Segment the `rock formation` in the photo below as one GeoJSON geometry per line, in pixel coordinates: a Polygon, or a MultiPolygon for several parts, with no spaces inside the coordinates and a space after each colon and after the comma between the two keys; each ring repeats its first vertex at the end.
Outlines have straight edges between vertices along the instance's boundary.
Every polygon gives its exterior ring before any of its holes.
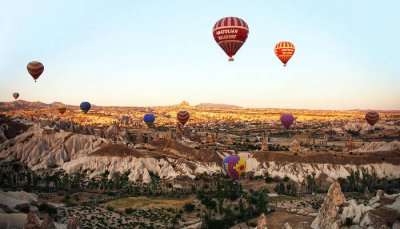
{"type": "Polygon", "coordinates": [[[342,221],[338,218],[339,214],[339,207],[343,205],[346,200],[341,190],[340,184],[338,182],[334,182],[329,189],[326,197],[319,211],[318,215],[312,223],[311,227],[314,229],[327,229],[325,228],[339,229],[342,221]]]}
{"type": "Polygon", "coordinates": [[[31,212],[29,213],[28,213],[27,217],[27,221],[25,225],[25,229],[41,229],[40,220],[39,218],[35,213],[31,212]]]}
{"type": "Polygon", "coordinates": [[[265,214],[264,213],[262,214],[261,215],[258,220],[256,229],[267,229],[267,222],[265,214]]]}

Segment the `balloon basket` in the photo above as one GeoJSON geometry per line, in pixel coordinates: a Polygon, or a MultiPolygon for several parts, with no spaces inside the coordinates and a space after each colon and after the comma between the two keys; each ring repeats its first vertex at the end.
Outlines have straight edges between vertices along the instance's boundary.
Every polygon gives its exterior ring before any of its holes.
{"type": "Polygon", "coordinates": [[[227,60],[231,62],[235,60],[233,59],[235,58],[231,57],[227,60]]]}

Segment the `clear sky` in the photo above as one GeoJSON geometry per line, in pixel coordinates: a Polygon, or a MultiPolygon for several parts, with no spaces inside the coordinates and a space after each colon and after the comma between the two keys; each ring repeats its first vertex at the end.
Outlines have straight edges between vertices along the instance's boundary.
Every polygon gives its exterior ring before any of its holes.
{"type": "Polygon", "coordinates": [[[124,1],[96,0],[90,1],[72,0],[64,1],[44,0],[2,1],[0,9],[0,101],[10,101],[12,92],[19,91],[23,100],[50,102],[59,101],[74,105],[86,100],[98,105],[117,105],[140,106],[176,104],[185,99],[193,104],[205,102],[234,104],[249,107],[268,107],[334,109],[400,109],[400,66],[399,62],[400,44],[400,1],[346,0],[327,1],[295,0],[209,1],[169,0],[124,1]],[[215,22],[225,16],[235,16],[243,18],[249,25],[250,32],[247,41],[237,54],[234,62],[228,62],[226,56],[213,39],[211,30],[215,22]],[[281,40],[291,40],[296,46],[296,52],[285,70],[272,51],[275,43],[281,40]],[[33,59],[45,63],[45,71],[36,85],[26,71],[26,64],[33,59]]]}

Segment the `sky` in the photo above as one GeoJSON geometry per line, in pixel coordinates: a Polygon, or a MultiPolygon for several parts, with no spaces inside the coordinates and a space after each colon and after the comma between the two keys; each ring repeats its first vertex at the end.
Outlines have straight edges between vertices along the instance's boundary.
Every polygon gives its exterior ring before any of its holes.
{"type": "Polygon", "coordinates": [[[400,50],[399,8],[400,1],[346,0],[327,1],[309,0],[259,0],[245,1],[205,0],[199,1],[177,0],[118,1],[100,0],[92,1],[15,0],[2,2],[0,10],[0,101],[12,101],[12,92],[19,92],[24,100],[50,102],[59,101],[69,104],[78,104],[84,100],[96,105],[147,106],[176,104],[186,99],[192,105],[204,102],[232,104],[248,107],[271,108],[350,109],[400,109],[400,66],[398,62],[400,50]],[[237,53],[234,62],[228,62],[225,54],[213,39],[212,28],[216,21],[225,16],[234,16],[242,18],[248,23],[250,32],[247,41],[237,53]],[[296,47],[296,52],[285,69],[274,54],[273,49],[276,43],[282,40],[292,41],[296,47]],[[27,72],[26,65],[31,60],[41,61],[45,66],[45,70],[36,84],[27,72]]]}

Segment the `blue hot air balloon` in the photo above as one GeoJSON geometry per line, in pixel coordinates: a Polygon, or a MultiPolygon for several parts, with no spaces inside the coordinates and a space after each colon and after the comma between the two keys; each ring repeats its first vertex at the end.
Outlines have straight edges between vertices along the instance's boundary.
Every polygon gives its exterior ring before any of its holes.
{"type": "Polygon", "coordinates": [[[155,115],[152,113],[148,113],[144,115],[143,119],[145,123],[146,123],[148,127],[152,127],[154,124],[155,119],[155,115]]]}
{"type": "Polygon", "coordinates": [[[85,113],[86,113],[90,110],[91,106],[92,105],[88,102],[85,101],[80,104],[80,109],[85,113]]]}

